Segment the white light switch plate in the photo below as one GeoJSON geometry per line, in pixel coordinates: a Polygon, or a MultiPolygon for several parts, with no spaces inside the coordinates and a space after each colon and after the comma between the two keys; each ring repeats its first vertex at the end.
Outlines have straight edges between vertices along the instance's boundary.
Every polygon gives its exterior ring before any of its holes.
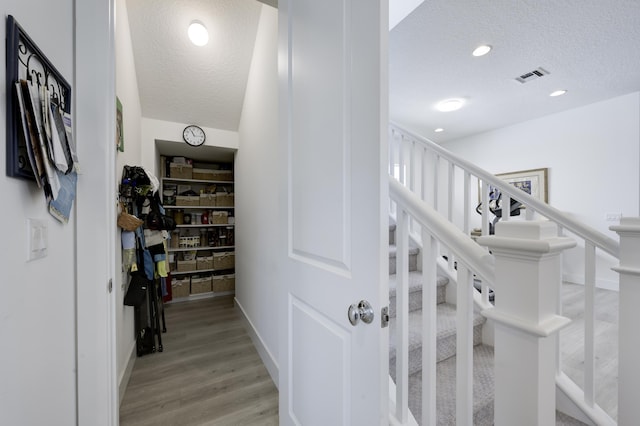
{"type": "Polygon", "coordinates": [[[27,238],[28,240],[27,245],[28,253],[27,253],[29,261],[41,258],[47,256],[48,244],[48,230],[47,223],[42,220],[30,218],[27,221],[27,238]]]}

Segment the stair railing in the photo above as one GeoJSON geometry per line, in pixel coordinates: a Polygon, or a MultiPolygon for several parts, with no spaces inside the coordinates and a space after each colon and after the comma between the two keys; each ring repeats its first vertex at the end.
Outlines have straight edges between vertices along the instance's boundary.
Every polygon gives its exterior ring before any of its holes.
{"type": "MultiPolygon", "coordinates": [[[[466,258],[461,269],[460,253],[473,254],[480,260],[479,253],[466,243],[475,245],[469,237],[464,244],[453,236],[453,228],[467,236],[471,234],[471,213],[477,204],[472,202],[472,195],[477,186],[482,206],[488,205],[490,187],[498,188],[501,192],[503,205],[509,206],[513,197],[526,207],[524,220],[546,219],[557,224],[559,237],[568,231],[584,249],[585,323],[583,385],[579,386],[563,372],[560,350],[556,354],[557,382],[569,398],[596,424],[615,424],[615,420],[598,406],[595,395],[595,325],[596,254],[597,250],[619,259],[620,245],[617,241],[599,232],[498,178],[427,139],[391,123],[389,146],[389,173],[391,177],[392,214],[397,215],[399,237],[404,239],[402,227],[406,226],[406,238],[410,235],[423,246],[423,271],[434,276],[432,281],[425,277],[425,282],[435,282],[435,271],[439,259],[446,254],[449,272],[457,265],[458,282],[457,301],[459,309],[467,310],[471,291],[465,292],[470,285],[473,289],[473,274],[482,275],[482,308],[488,307],[489,288],[492,282],[491,273],[482,270],[482,265],[471,265],[466,258]],[[419,198],[422,204],[420,214],[427,214],[425,205],[432,210],[422,219],[408,212],[409,206],[400,206],[398,198],[403,192],[398,187],[405,188],[419,198]],[[449,225],[439,225],[440,231],[431,230],[435,213],[445,218],[449,225]],[[426,216],[429,224],[423,223],[426,216]]],[[[401,313],[408,302],[408,290],[403,288],[401,281],[407,279],[398,275],[398,328],[402,330],[408,318],[401,313]]],[[[398,374],[396,405],[400,411],[399,418],[403,418],[403,405],[407,396],[402,374],[398,374]]],[[[404,345],[407,338],[404,331],[398,334],[398,372],[403,369],[404,345]]],[[[481,236],[489,235],[489,209],[483,208],[481,220],[481,236]]],[[[467,375],[472,349],[466,349],[461,361],[463,375],[467,375]]],[[[406,269],[400,265],[408,258],[398,240],[398,274],[406,269]]],[[[468,317],[463,325],[462,340],[468,340],[467,327],[469,322],[468,317]]],[[[429,413],[429,389],[423,393],[423,400],[429,413]]],[[[423,292],[424,302],[431,303],[431,292],[423,292]]],[[[422,327],[436,327],[428,317],[422,327]]],[[[508,209],[504,209],[503,221],[511,220],[508,209]]],[[[469,405],[465,395],[458,395],[464,405],[469,405]]],[[[563,314],[560,302],[557,315],[563,314]]],[[[422,357],[431,355],[425,350],[422,357]]],[[[556,296],[561,301],[561,290],[556,296]]],[[[418,212],[417,205],[410,208],[418,212]]]]}
{"type": "MultiPolygon", "coordinates": [[[[423,282],[422,301],[423,310],[422,323],[422,376],[436,378],[436,287],[424,283],[435,283],[437,278],[437,267],[436,262],[439,245],[443,245],[462,262],[457,263],[458,284],[457,289],[456,414],[458,424],[472,424],[473,408],[473,303],[472,294],[474,274],[487,282],[494,282],[493,256],[459,231],[454,225],[442,217],[435,209],[424,203],[396,180],[390,179],[390,196],[396,207],[397,284],[396,294],[396,386],[394,424],[409,425],[412,418],[409,408],[409,281],[408,277],[409,217],[420,227],[423,250],[421,270],[423,282]]],[[[422,385],[422,425],[436,425],[435,392],[435,380],[425,380],[422,385]]]]}

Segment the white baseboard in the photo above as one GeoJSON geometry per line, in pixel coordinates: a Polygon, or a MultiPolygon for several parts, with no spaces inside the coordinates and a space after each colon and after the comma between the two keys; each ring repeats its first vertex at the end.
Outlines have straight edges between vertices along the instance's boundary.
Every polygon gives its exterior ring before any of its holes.
{"type": "Polygon", "coordinates": [[[245,324],[245,328],[251,339],[258,353],[269,373],[276,387],[279,388],[279,369],[277,361],[267,347],[251,321],[246,314],[244,309],[236,297],[234,299],[236,308],[245,324]]]}
{"type": "Polygon", "coordinates": [[[119,403],[121,404],[133,370],[135,364],[136,358],[136,344],[135,339],[131,347],[129,358],[126,365],[124,370],[121,375],[119,383],[119,403]]]}

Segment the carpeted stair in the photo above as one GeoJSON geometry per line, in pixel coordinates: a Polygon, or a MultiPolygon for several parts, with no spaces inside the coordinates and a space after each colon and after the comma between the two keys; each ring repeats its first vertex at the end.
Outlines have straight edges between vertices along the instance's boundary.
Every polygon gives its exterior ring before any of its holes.
{"type": "MultiPolygon", "coordinates": [[[[437,297],[436,316],[437,326],[436,407],[437,425],[442,426],[455,425],[456,329],[455,325],[456,306],[446,303],[445,297],[448,278],[438,277],[436,284],[437,288],[437,297]]],[[[421,424],[421,381],[422,377],[421,358],[422,345],[421,341],[422,301],[422,274],[417,269],[419,250],[418,246],[410,245],[409,256],[409,407],[418,423],[421,424]]],[[[482,330],[485,319],[478,312],[474,316],[474,387],[473,391],[474,401],[473,425],[493,425],[493,400],[494,390],[493,367],[493,348],[482,344],[481,340],[482,330]]],[[[390,341],[389,364],[391,377],[395,382],[396,346],[396,290],[397,284],[396,265],[395,225],[392,221],[389,228],[390,249],[389,254],[390,341]]],[[[582,425],[582,423],[559,412],[556,425],[582,425]]]]}

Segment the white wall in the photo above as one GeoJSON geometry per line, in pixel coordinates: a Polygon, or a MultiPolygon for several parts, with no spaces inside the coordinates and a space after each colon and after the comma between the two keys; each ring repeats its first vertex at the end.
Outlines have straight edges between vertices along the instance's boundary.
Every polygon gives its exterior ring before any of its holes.
{"type": "Polygon", "coordinates": [[[187,125],[192,123],[182,123],[172,122],[148,118],[142,118],[142,146],[141,157],[142,165],[146,167],[158,176],[159,174],[157,161],[159,156],[156,145],[156,141],[174,142],[177,148],[183,150],[183,155],[187,157],[194,155],[198,155],[198,151],[202,151],[212,147],[235,150],[238,149],[239,143],[238,133],[233,131],[219,129],[206,127],[202,127],[206,134],[206,141],[202,146],[196,148],[187,146],[182,137],[183,130],[187,125]]]}
{"type": "MultiPolygon", "coordinates": [[[[640,92],[623,96],[478,135],[446,143],[444,147],[493,173],[501,173],[526,169],[549,168],[549,203],[579,220],[617,240],[617,235],[607,229],[616,222],[605,222],[605,213],[621,213],[625,216],[638,216],[640,187],[640,92]]],[[[584,273],[584,263],[577,248],[565,254],[565,265],[568,269],[565,279],[581,283],[584,273]]],[[[598,285],[605,287],[614,287],[618,276],[608,268],[615,263],[606,256],[599,256],[599,266],[597,272],[598,285]]],[[[474,217],[479,227],[479,216],[474,213],[474,217]]]]}
{"type": "MultiPolygon", "coordinates": [[[[3,248],[0,260],[3,281],[0,305],[0,425],[76,424],[75,301],[75,268],[74,263],[76,214],[72,211],[69,223],[65,225],[59,223],[48,213],[43,193],[35,183],[7,177],[4,170],[0,173],[0,192],[3,200],[0,218],[3,225],[3,248]],[[48,226],[49,247],[47,257],[27,263],[27,218],[42,219],[48,226]]],[[[2,2],[2,39],[6,33],[6,16],[11,13],[71,85],[74,81],[73,46],[73,0],[7,0],[2,2]]],[[[0,165],[4,169],[6,161],[5,142],[6,122],[5,45],[2,41],[0,49],[3,64],[0,68],[0,129],[3,143],[0,152],[0,165]]]]}
{"type": "MultiPolygon", "coordinates": [[[[116,0],[116,32],[115,36],[116,70],[116,94],[123,106],[123,118],[124,152],[117,152],[115,176],[118,185],[124,165],[141,165],[141,108],[129,26],[129,21],[125,0],[116,0]]],[[[116,305],[117,365],[118,382],[120,386],[120,399],[124,394],[124,389],[128,380],[127,367],[130,360],[135,360],[135,347],[133,307],[126,306],[122,303],[127,279],[127,272],[122,270],[122,254],[121,245],[116,241],[115,254],[116,272],[114,284],[116,305]]],[[[120,238],[120,230],[118,229],[118,238],[120,238]]]]}
{"type": "Polygon", "coordinates": [[[277,285],[279,271],[275,255],[276,241],[283,237],[278,233],[279,216],[285,213],[279,210],[277,178],[279,169],[286,166],[286,159],[278,156],[278,132],[277,21],[277,9],[264,5],[262,10],[239,129],[240,147],[236,155],[236,302],[249,324],[253,340],[275,383],[278,383],[277,362],[278,358],[277,301],[277,285]]]}

